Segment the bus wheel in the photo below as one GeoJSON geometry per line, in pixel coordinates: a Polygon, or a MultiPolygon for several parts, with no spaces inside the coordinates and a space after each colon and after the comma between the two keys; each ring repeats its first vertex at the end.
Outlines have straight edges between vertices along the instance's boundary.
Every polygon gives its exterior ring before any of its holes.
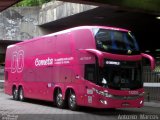
{"type": "Polygon", "coordinates": [[[18,90],[15,88],[14,87],[12,92],[13,100],[18,100],[18,90]]]}
{"type": "Polygon", "coordinates": [[[78,109],[78,107],[76,101],[76,96],[74,92],[72,91],[71,91],[68,98],[68,107],[72,110],[74,111],[78,109]]]}
{"type": "Polygon", "coordinates": [[[58,88],[56,95],[55,102],[57,107],[60,108],[64,108],[65,107],[65,103],[63,99],[61,90],[59,89],[58,88]]]}
{"type": "Polygon", "coordinates": [[[20,101],[24,101],[25,100],[24,96],[24,92],[22,87],[20,87],[19,92],[19,99],[20,101]]]}

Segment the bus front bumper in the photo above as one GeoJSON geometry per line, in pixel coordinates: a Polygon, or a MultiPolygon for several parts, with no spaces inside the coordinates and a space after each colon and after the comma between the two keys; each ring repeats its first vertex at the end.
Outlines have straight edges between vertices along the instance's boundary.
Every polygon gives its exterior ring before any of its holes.
{"type": "Polygon", "coordinates": [[[100,98],[93,102],[92,105],[93,106],[96,108],[139,108],[144,106],[144,97],[140,97],[136,99],[129,100],[125,99],[127,100],[124,99],[124,100],[117,99],[107,98],[101,97],[103,98],[100,98]]]}

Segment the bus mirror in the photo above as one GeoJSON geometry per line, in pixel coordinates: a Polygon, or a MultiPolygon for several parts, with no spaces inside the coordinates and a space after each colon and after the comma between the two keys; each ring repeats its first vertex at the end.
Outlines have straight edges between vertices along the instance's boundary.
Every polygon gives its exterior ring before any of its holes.
{"type": "Polygon", "coordinates": [[[104,60],[103,62],[104,57],[103,59],[103,53],[101,51],[94,49],[80,49],[78,50],[83,51],[91,53],[98,57],[98,62],[100,67],[103,67],[104,65],[104,60]]]}
{"type": "Polygon", "coordinates": [[[155,59],[150,55],[143,53],[141,53],[142,57],[149,59],[150,63],[150,67],[152,71],[155,69],[155,59]]]}

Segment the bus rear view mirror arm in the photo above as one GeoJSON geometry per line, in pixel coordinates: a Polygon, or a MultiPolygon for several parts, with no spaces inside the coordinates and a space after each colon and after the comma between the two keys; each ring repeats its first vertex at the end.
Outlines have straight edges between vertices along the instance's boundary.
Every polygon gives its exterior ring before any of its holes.
{"type": "Polygon", "coordinates": [[[97,56],[98,58],[98,62],[100,67],[103,67],[104,65],[104,63],[103,58],[104,60],[103,53],[101,51],[94,49],[78,49],[83,52],[88,52],[93,54],[97,56]]]}
{"type": "Polygon", "coordinates": [[[147,54],[143,53],[141,53],[142,57],[146,58],[150,60],[150,63],[151,67],[150,65],[151,70],[154,70],[155,68],[155,59],[151,56],[147,54]]]}

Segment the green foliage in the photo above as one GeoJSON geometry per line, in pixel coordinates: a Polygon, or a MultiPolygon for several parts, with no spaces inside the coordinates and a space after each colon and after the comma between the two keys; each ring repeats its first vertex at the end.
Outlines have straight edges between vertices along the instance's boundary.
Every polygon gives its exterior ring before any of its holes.
{"type": "Polygon", "coordinates": [[[17,4],[16,3],[16,7],[20,7],[31,6],[38,6],[51,1],[52,0],[23,0],[17,4]]]}

